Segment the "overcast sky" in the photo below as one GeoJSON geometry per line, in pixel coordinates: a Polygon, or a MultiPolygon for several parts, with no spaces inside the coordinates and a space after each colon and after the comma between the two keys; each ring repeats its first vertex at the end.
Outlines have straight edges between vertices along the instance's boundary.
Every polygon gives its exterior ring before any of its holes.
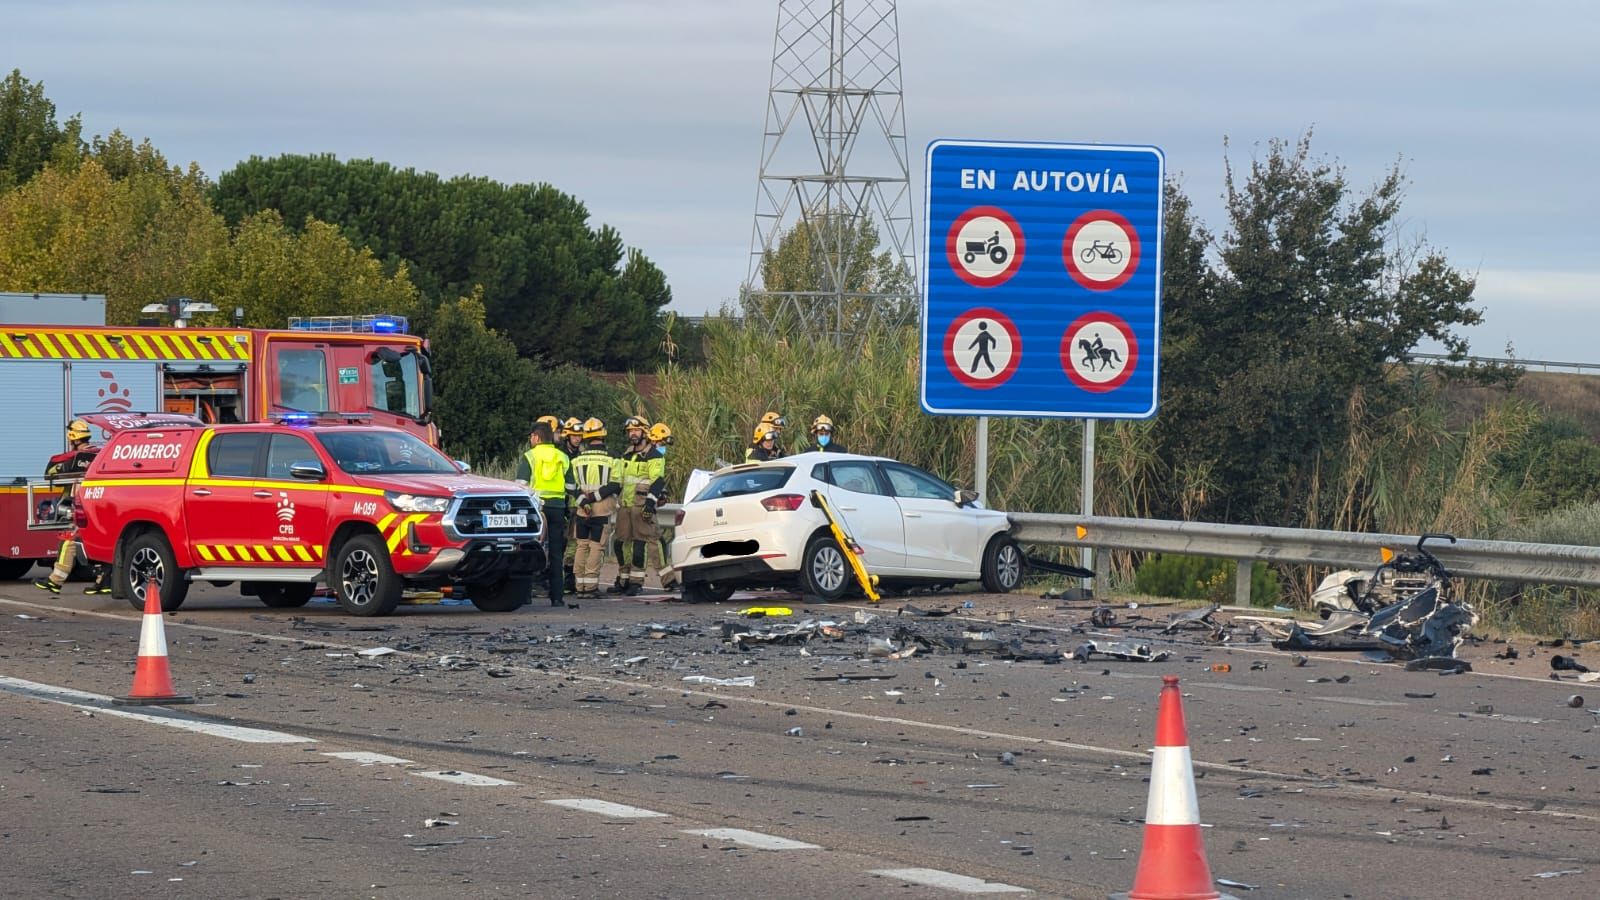
{"type": "MultiPolygon", "coordinates": [[[[907,127],[919,207],[923,148],[936,138],[1122,143],[1158,145],[1206,224],[1220,233],[1224,156],[1241,168],[1273,138],[1293,140],[1313,128],[1313,152],[1343,165],[1353,185],[1365,189],[1398,161],[1410,180],[1403,225],[1479,280],[1477,296],[1487,324],[1468,332],[1475,353],[1498,356],[1510,342],[1520,358],[1600,362],[1599,176],[1591,158],[1600,142],[1600,5],[1574,0],[1235,0],[1231,2],[1031,0],[900,0],[899,13],[907,127]]],[[[718,308],[746,276],[778,0],[582,0],[269,2],[81,0],[0,0],[0,68],[42,83],[62,117],[80,112],[89,135],[119,129],[153,143],[174,162],[196,161],[213,179],[248,156],[328,152],[440,173],[552,184],[575,196],[665,270],[682,313],[718,308]]]]}

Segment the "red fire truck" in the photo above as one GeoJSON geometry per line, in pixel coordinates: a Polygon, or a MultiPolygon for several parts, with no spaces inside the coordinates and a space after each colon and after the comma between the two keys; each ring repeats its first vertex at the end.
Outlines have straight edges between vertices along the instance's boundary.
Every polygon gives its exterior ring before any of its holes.
{"type": "MultiPolygon", "coordinates": [[[[35,563],[53,559],[70,518],[54,508],[62,486],[41,476],[50,457],[67,449],[65,431],[72,418],[91,413],[182,412],[211,423],[260,422],[284,413],[358,414],[363,421],[403,429],[437,447],[438,433],[431,419],[432,379],[425,340],[409,334],[403,316],[297,318],[284,330],[0,324],[0,396],[6,399],[5,439],[0,441],[0,579],[21,579],[35,563]]],[[[102,443],[110,434],[96,427],[93,442],[102,443]]]]}

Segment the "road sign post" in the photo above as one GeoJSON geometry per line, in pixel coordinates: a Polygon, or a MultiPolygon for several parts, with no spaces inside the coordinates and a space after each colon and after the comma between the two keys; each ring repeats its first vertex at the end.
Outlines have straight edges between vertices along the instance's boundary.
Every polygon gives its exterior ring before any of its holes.
{"type": "Polygon", "coordinates": [[[924,270],[922,406],[933,415],[1101,418],[1149,418],[1157,407],[1163,154],[1155,147],[941,140],[928,146],[924,270]]]}

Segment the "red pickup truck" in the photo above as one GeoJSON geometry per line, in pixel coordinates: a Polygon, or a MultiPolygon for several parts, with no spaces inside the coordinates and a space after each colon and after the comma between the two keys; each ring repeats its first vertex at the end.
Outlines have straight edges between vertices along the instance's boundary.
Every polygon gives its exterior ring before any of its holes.
{"type": "Polygon", "coordinates": [[[400,602],[404,588],[461,587],[480,610],[513,611],[528,602],[534,577],[544,570],[543,519],[537,499],[519,484],[472,475],[419,438],[400,429],[349,423],[337,416],[240,425],[205,425],[194,419],[132,416],[102,417],[113,434],[90,466],[76,492],[75,526],[88,559],[113,566],[113,593],[141,609],[147,583],[156,582],[166,611],[180,607],[192,582],[240,583],[242,591],[273,607],[298,607],[310,601],[318,581],[326,582],[345,611],[360,616],[387,615],[400,602]]]}

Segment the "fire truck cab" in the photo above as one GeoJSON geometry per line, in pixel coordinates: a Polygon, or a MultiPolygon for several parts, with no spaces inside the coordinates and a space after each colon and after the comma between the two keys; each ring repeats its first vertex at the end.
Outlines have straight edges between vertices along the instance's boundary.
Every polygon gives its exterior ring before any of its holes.
{"type": "MultiPolygon", "coordinates": [[[[432,379],[425,341],[408,333],[405,318],[390,316],[296,318],[283,330],[0,324],[0,395],[7,398],[6,440],[0,443],[0,579],[22,578],[36,562],[49,563],[70,525],[70,516],[55,508],[63,484],[41,477],[50,458],[66,450],[65,427],[72,419],[90,414],[115,415],[141,411],[189,414],[206,424],[266,422],[275,414],[360,414],[375,424],[401,429],[434,446],[439,438],[431,417],[432,379]]],[[[97,426],[92,442],[103,445],[111,433],[97,426]]]]}
{"type": "Polygon", "coordinates": [[[540,506],[524,485],[469,474],[415,435],[400,429],[348,423],[348,415],[291,413],[264,424],[207,425],[189,417],[89,416],[90,423],[117,432],[97,455],[76,490],[73,517],[86,556],[113,568],[112,593],[143,609],[147,584],[157,584],[163,609],[174,610],[184,602],[190,582],[241,583],[242,591],[273,607],[298,607],[310,601],[318,581],[325,581],[346,613],[365,616],[389,614],[400,601],[404,587],[462,589],[479,609],[505,613],[528,603],[533,579],[545,567],[540,506]]]}

